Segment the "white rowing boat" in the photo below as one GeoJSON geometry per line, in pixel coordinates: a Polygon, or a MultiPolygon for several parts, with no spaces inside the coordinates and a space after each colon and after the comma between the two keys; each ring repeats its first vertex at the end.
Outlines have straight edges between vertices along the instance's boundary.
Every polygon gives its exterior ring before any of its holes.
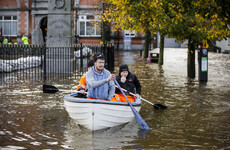
{"type": "MultiPolygon", "coordinates": [[[[95,100],[91,100],[83,98],[74,97],[73,95],[69,94],[64,97],[64,103],[66,110],[71,118],[79,125],[93,131],[112,127],[124,124],[131,122],[135,117],[128,103],[124,102],[115,102],[109,101],[95,100]]],[[[139,112],[141,108],[141,100],[136,98],[136,102],[132,102],[133,107],[139,112]]]]}

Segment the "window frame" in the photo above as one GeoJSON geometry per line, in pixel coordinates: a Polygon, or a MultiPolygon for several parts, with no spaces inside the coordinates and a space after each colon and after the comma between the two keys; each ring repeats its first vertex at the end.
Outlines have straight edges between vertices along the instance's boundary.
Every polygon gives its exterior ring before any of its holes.
{"type": "Polygon", "coordinates": [[[0,16],[0,27],[2,30],[2,36],[14,37],[17,36],[18,25],[17,16],[15,15],[4,15],[0,16]],[[6,29],[6,28],[5,25],[6,23],[9,23],[9,25],[6,25],[6,26],[10,26],[10,27],[6,29]],[[6,32],[10,32],[9,34],[5,34],[6,32]],[[5,19],[8,17],[10,17],[10,19],[5,19]],[[16,25],[16,29],[14,28],[16,25]],[[8,30],[10,31],[5,31],[8,30]]]}
{"type": "Polygon", "coordinates": [[[136,37],[136,31],[132,30],[131,32],[128,30],[124,30],[124,36],[127,37],[136,37]]]}
{"type": "Polygon", "coordinates": [[[102,21],[97,18],[100,16],[94,15],[79,15],[78,20],[78,29],[77,29],[79,37],[101,37],[101,33],[99,34],[97,33],[99,33],[97,28],[97,24],[95,22],[99,22],[99,23],[102,21]],[[90,33],[89,30],[86,29],[88,28],[93,29],[93,34],[88,34],[90,33]],[[91,28],[90,28],[90,25],[93,26],[93,28],[91,28]],[[82,24],[84,24],[84,27],[82,27],[82,24]],[[82,31],[82,28],[84,28],[84,31],[82,31]],[[95,24],[92,24],[93,21],[95,24]],[[81,33],[84,32],[84,35],[81,33]]]}

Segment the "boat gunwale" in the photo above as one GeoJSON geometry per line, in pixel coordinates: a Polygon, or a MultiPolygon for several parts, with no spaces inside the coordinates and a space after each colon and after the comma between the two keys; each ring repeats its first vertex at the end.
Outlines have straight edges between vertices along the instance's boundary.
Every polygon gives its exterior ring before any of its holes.
{"type": "MultiPolygon", "coordinates": [[[[117,105],[128,106],[130,105],[126,102],[118,102],[110,101],[94,100],[84,98],[80,98],[72,96],[70,95],[72,94],[69,94],[64,96],[64,100],[71,102],[78,103],[89,103],[98,104],[102,104],[117,105]]],[[[132,102],[130,103],[134,106],[141,106],[142,103],[140,99],[136,99],[138,100],[136,102],[132,102]]]]}

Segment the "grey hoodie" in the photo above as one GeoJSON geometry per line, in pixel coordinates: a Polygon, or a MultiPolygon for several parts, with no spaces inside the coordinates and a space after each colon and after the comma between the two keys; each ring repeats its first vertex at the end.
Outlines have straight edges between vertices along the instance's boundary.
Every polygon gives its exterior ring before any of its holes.
{"type": "Polygon", "coordinates": [[[92,69],[87,72],[85,76],[86,77],[86,81],[88,88],[88,92],[87,97],[91,98],[100,99],[104,99],[111,100],[115,92],[115,86],[114,81],[111,81],[107,82],[106,80],[110,75],[111,73],[107,70],[104,68],[102,72],[100,74],[96,72],[94,67],[93,65],[92,69]]]}

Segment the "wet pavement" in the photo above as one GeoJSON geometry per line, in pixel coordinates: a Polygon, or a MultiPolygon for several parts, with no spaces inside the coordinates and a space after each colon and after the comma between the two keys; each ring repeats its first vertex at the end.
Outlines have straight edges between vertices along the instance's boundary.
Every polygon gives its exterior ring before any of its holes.
{"type": "MultiPolygon", "coordinates": [[[[76,125],[69,117],[63,105],[63,98],[68,92],[58,92],[54,94],[48,94],[42,93],[42,83],[33,83],[28,81],[8,84],[7,86],[0,86],[1,101],[0,106],[0,149],[105,149],[230,149],[230,58],[230,54],[209,53],[208,74],[208,81],[205,85],[198,82],[198,66],[196,66],[196,79],[191,79],[187,78],[187,49],[179,49],[173,48],[165,50],[165,61],[163,66],[153,63],[148,63],[140,58],[140,53],[136,51],[132,51],[116,52],[115,65],[115,72],[118,73],[118,66],[124,63],[128,64],[131,72],[137,76],[142,86],[142,97],[155,104],[159,103],[169,107],[165,110],[155,110],[151,105],[144,102],[141,109],[140,114],[150,128],[150,132],[141,132],[139,126],[135,120],[127,125],[100,131],[93,133],[76,125]]],[[[51,83],[60,89],[74,89],[80,79],[71,79],[63,81],[58,81],[51,83]]]]}

